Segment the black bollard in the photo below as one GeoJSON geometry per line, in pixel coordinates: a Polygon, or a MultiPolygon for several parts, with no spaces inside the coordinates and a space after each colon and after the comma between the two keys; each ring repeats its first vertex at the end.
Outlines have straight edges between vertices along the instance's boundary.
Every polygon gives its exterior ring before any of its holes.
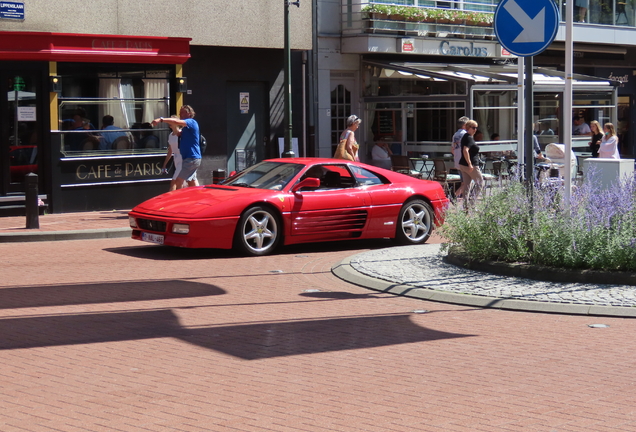
{"type": "Polygon", "coordinates": [[[38,175],[33,173],[29,173],[25,175],[25,196],[26,218],[26,229],[39,229],[39,217],[38,194],[38,175]]]}
{"type": "Polygon", "coordinates": [[[225,174],[225,170],[221,169],[218,169],[213,171],[213,184],[218,184],[225,180],[226,176],[225,174]]]}

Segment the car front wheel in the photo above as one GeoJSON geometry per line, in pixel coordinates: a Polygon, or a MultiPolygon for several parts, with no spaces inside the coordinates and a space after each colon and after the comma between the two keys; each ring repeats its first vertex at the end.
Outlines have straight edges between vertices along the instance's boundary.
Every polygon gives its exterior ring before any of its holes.
{"type": "Polygon", "coordinates": [[[235,246],[240,250],[249,255],[256,256],[266,255],[272,252],[276,247],[280,240],[282,225],[277,215],[266,207],[256,206],[248,209],[241,217],[238,224],[235,236],[235,246]]]}
{"type": "Polygon", "coordinates": [[[425,243],[429,238],[433,229],[433,210],[429,204],[422,200],[415,199],[407,202],[403,205],[400,211],[396,229],[396,239],[399,243],[407,245],[420,244],[425,243]]]}

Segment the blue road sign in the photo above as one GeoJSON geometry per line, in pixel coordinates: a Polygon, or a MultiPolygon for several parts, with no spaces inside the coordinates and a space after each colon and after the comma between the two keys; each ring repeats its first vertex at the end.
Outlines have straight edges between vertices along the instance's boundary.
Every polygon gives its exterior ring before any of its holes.
{"type": "Polygon", "coordinates": [[[511,53],[521,57],[533,56],[542,52],[550,45],[556,36],[560,20],[558,6],[553,0],[502,0],[495,10],[494,23],[495,33],[502,47],[511,53]]]}
{"type": "Polygon", "coordinates": [[[2,1],[0,4],[0,19],[11,19],[24,20],[24,2],[6,1],[2,1]]]}

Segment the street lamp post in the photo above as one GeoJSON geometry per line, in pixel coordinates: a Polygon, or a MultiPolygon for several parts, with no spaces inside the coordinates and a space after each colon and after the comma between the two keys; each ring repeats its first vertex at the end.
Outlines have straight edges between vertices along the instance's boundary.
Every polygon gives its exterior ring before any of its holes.
{"type": "Polygon", "coordinates": [[[295,155],[292,149],[292,121],[291,92],[291,62],[289,10],[290,5],[300,6],[300,0],[293,2],[286,0],[284,0],[285,4],[284,13],[284,122],[285,126],[284,135],[284,150],[283,157],[288,158],[293,158],[295,155]]]}

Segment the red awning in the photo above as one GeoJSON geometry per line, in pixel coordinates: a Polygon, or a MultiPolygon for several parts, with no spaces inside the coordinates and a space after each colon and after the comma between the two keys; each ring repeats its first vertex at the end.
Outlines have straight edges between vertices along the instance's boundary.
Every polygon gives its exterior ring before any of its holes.
{"type": "Polygon", "coordinates": [[[108,35],[71,34],[40,32],[0,32],[0,60],[27,60],[71,62],[142,63],[165,64],[184,64],[190,57],[189,46],[190,38],[108,35]]]}

